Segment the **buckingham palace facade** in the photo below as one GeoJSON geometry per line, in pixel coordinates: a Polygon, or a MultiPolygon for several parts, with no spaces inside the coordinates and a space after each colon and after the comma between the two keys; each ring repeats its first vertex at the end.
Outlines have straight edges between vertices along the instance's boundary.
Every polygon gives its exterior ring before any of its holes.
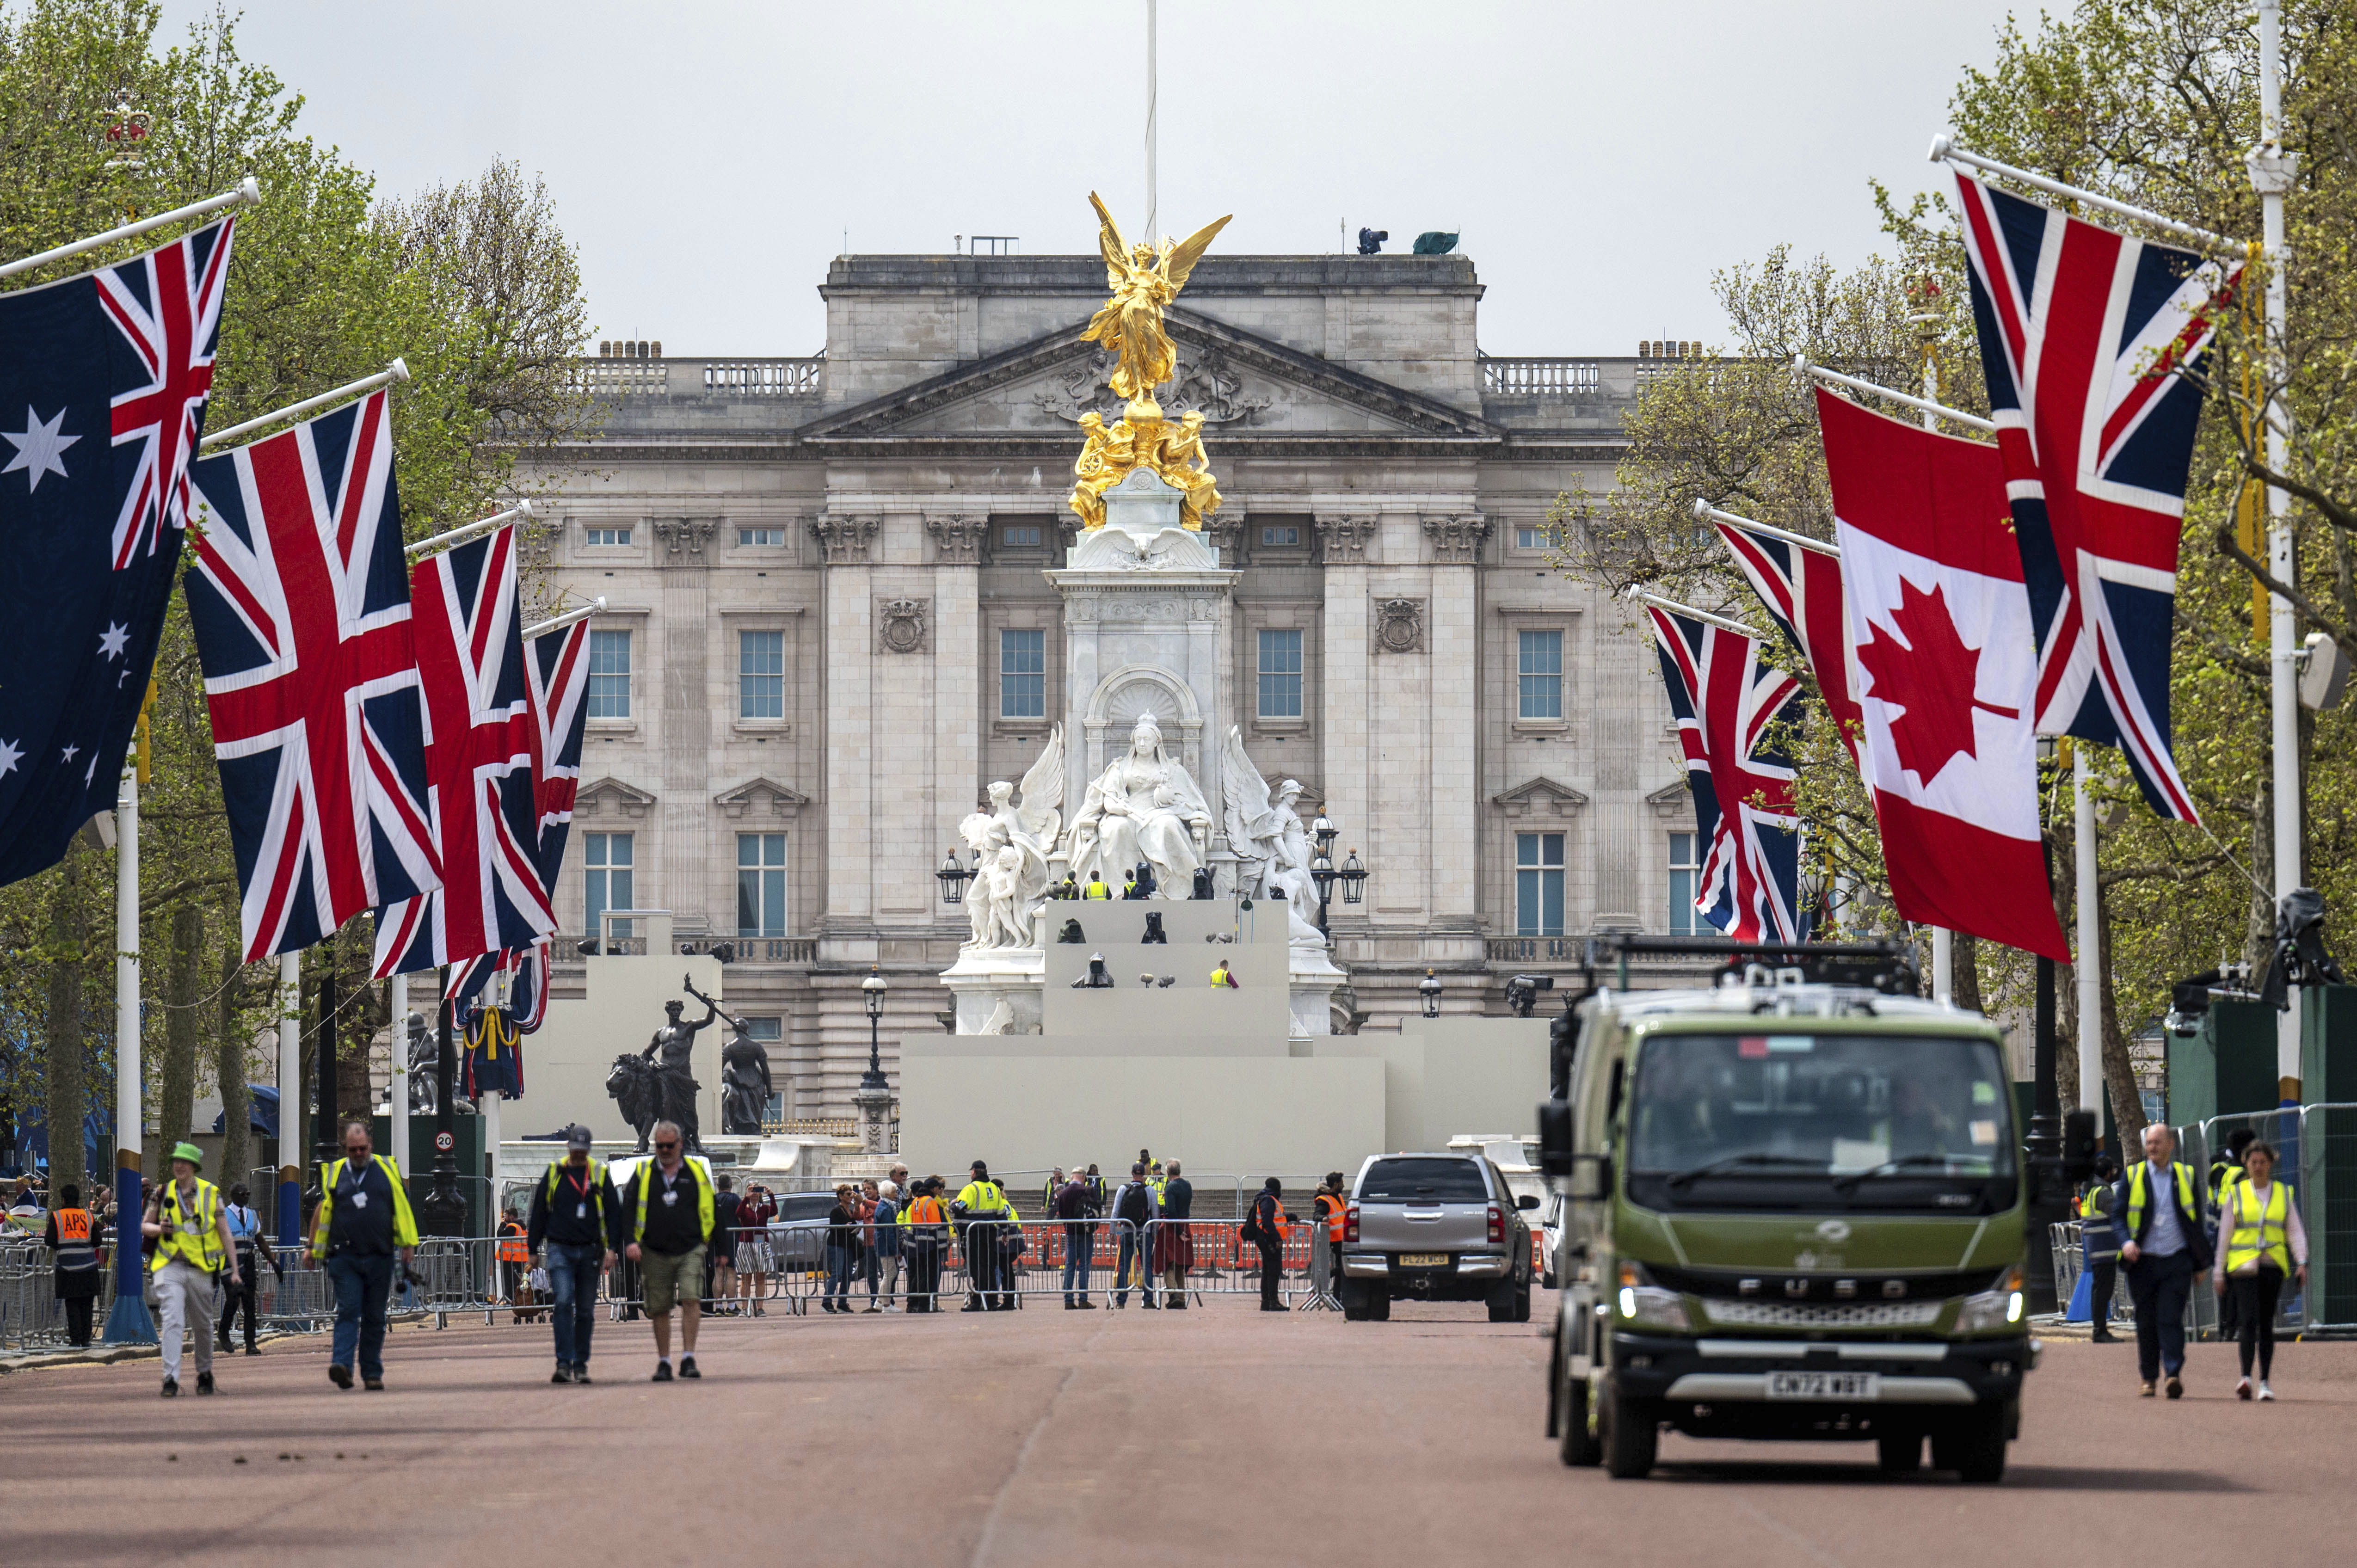
{"type": "MultiPolygon", "coordinates": [[[[782,1119],[843,1116],[870,1048],[858,982],[878,963],[891,986],[882,1048],[889,1073],[899,1034],[941,1028],[951,998],[938,981],[968,929],[935,875],[990,780],[1021,779],[1065,710],[1062,605],[1049,580],[1078,525],[1065,506],[1083,412],[1115,410],[1107,357],[1078,334],[1104,292],[1096,257],[843,256],[828,271],[825,352],[805,360],[666,357],[658,342],[607,343],[583,371],[609,406],[597,440],[530,456],[551,485],[529,547],[542,589],[608,605],[593,625],[587,733],[575,824],[560,884],[555,995],[580,994],[579,943],[608,908],[669,909],[681,950],[728,949],[726,1001],[771,1040],[782,1119]]],[[[1331,910],[1335,961],[1351,973],[1335,1026],[1382,1029],[1417,1011],[1416,983],[1436,971],[1447,1012],[1500,1011],[1507,974],[1568,972],[1587,933],[1688,929],[1695,842],[1669,713],[1651,653],[1622,608],[1550,567],[1549,512],[1558,497],[1609,488],[1624,411],[1663,351],[1597,359],[1491,359],[1479,349],[1477,271],[1465,256],[1213,256],[1200,263],[1168,322],[1180,358],[1162,406],[1204,415],[1203,441],[1225,499],[1206,534],[1237,579],[1218,642],[1249,755],[1267,779],[1296,779],[1370,872],[1361,902],[1331,910]]]]}

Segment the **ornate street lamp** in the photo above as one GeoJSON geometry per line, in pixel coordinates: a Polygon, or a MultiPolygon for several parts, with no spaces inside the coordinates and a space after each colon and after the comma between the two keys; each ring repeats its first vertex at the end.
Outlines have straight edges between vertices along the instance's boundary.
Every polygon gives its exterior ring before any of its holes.
{"type": "Polygon", "coordinates": [[[1322,935],[1329,935],[1329,918],[1335,883],[1340,882],[1342,900],[1348,906],[1361,902],[1362,889],[1369,874],[1354,850],[1350,851],[1340,867],[1337,867],[1330,854],[1330,846],[1339,835],[1339,831],[1321,810],[1308,831],[1314,842],[1309,871],[1318,886],[1319,898],[1318,929],[1322,935]]]}
{"type": "Polygon", "coordinates": [[[1343,902],[1347,905],[1358,905],[1361,899],[1361,888],[1369,874],[1353,848],[1349,853],[1338,875],[1343,885],[1343,902]]]}
{"type": "Polygon", "coordinates": [[[1426,975],[1417,987],[1423,1017],[1436,1018],[1440,1015],[1439,1005],[1442,988],[1434,971],[1428,968],[1426,975]]]}
{"type": "Polygon", "coordinates": [[[976,867],[969,868],[960,864],[955,849],[947,852],[942,865],[935,874],[942,886],[942,901],[949,906],[961,904],[963,886],[978,874],[980,853],[976,852],[976,867]]]}
{"type": "MultiPolygon", "coordinates": [[[[1319,897],[1318,929],[1322,936],[1328,934],[1331,886],[1339,875],[1321,841],[1314,853],[1310,865],[1310,874],[1318,886],[1319,897]]],[[[1319,821],[1321,830],[1327,826],[1322,816],[1319,821]]]]}
{"type": "Polygon", "coordinates": [[[880,973],[880,966],[871,965],[871,973],[861,982],[864,1003],[871,1027],[870,1063],[860,1082],[863,1090],[887,1090],[889,1085],[880,1067],[878,1034],[888,984],[880,973]]]}

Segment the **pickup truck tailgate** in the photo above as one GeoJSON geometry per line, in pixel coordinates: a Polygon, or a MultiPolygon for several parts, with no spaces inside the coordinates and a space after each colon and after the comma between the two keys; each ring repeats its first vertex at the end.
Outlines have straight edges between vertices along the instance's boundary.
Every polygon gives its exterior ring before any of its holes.
{"type": "Polygon", "coordinates": [[[1456,1202],[1427,1204],[1382,1202],[1361,1205],[1359,1246],[1392,1253],[1454,1252],[1488,1248],[1488,1205],[1456,1202]]]}

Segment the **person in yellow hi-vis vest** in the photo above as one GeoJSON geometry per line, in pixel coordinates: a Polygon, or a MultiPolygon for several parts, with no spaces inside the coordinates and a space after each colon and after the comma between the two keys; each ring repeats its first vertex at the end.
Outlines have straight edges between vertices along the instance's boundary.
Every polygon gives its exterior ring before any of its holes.
{"type": "Polygon", "coordinates": [[[2274,1347],[2274,1324],[2286,1279],[2305,1282],[2309,1247],[2294,1192],[2289,1185],[2274,1179],[2278,1155],[2269,1143],[2255,1139],[2244,1150],[2238,1177],[2222,1185],[2217,1258],[2212,1267],[2213,1290],[2235,1296],[2241,1379],[2235,1391],[2238,1400],[2253,1399],[2252,1374],[2255,1350],[2258,1371],[2256,1397],[2263,1402],[2275,1400],[2268,1381],[2274,1347]]]}
{"type": "Polygon", "coordinates": [[[342,1131],[346,1158],[329,1163],[321,1173],[321,1193],[312,1241],[313,1257],[323,1260],[338,1301],[328,1376],[340,1388],[350,1389],[356,1361],[367,1390],[383,1389],[382,1354],[396,1260],[405,1272],[417,1240],[417,1230],[400,1173],[389,1158],[373,1155],[368,1125],[352,1121],[342,1131]]]}
{"type": "Polygon", "coordinates": [[[241,1279],[219,1189],[198,1176],[203,1152],[191,1143],[181,1142],[172,1150],[171,1180],[159,1186],[142,1218],[141,1233],[157,1241],[150,1267],[161,1317],[160,1335],[163,1361],[162,1397],[177,1397],[184,1332],[193,1328],[198,1374],[196,1393],[207,1396],[216,1391],[212,1369],[215,1342],[214,1274],[223,1272],[233,1288],[241,1279]]]}
{"type": "Polygon", "coordinates": [[[715,1188],[705,1166],[683,1156],[682,1128],[669,1120],[655,1122],[650,1133],[655,1158],[641,1163],[621,1204],[631,1223],[624,1255],[640,1266],[645,1309],[652,1323],[659,1359],[651,1381],[672,1381],[670,1314],[675,1305],[682,1313],[682,1355],[678,1377],[701,1379],[694,1355],[705,1261],[716,1221],[715,1188]]]}
{"type": "Polygon", "coordinates": [[[1084,900],[1110,900],[1114,897],[1110,886],[1105,884],[1100,873],[1092,872],[1090,880],[1082,892],[1080,897],[1084,900]]]}

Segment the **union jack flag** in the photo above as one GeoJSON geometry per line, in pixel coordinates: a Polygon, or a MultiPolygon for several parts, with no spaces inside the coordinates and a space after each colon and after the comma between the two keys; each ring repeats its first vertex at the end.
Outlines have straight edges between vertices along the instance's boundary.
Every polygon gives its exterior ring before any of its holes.
{"type": "Polygon", "coordinates": [[[1730,938],[1746,941],[1808,940],[1812,922],[1799,902],[1798,822],[1793,805],[1794,768],[1773,725],[1789,718],[1800,684],[1794,678],[1760,662],[1758,640],[1649,605],[1664,682],[1684,753],[1699,835],[1706,842],[1695,908],[1730,938]]]}
{"type": "Polygon", "coordinates": [[[510,528],[419,563],[411,575],[417,664],[426,713],[426,770],[443,881],[441,891],[391,904],[377,911],[376,974],[380,977],[422,970],[530,943],[554,930],[554,920],[537,864],[539,812],[533,787],[533,735],[521,631],[513,530],[510,528]]]}
{"type": "Polygon", "coordinates": [[[546,1017],[546,975],[548,944],[544,941],[482,955],[453,967],[450,998],[468,1015],[490,1006],[498,993],[492,983],[499,974],[507,975],[505,1010],[521,1034],[535,1033],[546,1017]]]}
{"type": "Polygon", "coordinates": [[[1719,534],[1771,618],[1807,661],[1838,735],[1855,764],[1858,761],[1862,717],[1857,692],[1857,672],[1848,653],[1839,549],[1831,545],[1803,546],[1775,532],[1714,519],[1719,534]]]}
{"type": "Polygon", "coordinates": [[[427,817],[425,728],[403,552],[388,397],[383,392],[190,468],[202,532],[191,534],[196,563],[185,587],[200,660],[242,894],[241,924],[247,961],[315,944],[359,912],[434,889],[441,881],[427,817]]]}
{"type": "Polygon", "coordinates": [[[533,772],[538,817],[537,860],[543,885],[553,897],[561,865],[578,788],[585,736],[589,623],[586,620],[532,639],[526,646],[525,668],[533,728],[533,772]]]}
{"type": "Polygon", "coordinates": [[[97,274],[101,303],[127,339],[145,371],[145,383],[117,394],[112,401],[112,437],[113,446],[137,445],[137,467],[113,530],[113,551],[118,571],[136,553],[154,553],[164,528],[184,529],[188,507],[188,468],[195,451],[211,381],[229,263],[231,222],[226,220],[129,263],[97,274]]]}
{"type": "Polygon", "coordinates": [[[2184,498],[2201,394],[2181,373],[2205,349],[2240,277],[2194,253],[2133,239],[1959,176],[1975,325],[2040,652],[2035,711],[2038,734],[2074,736],[2119,747],[2153,810],[2174,820],[2198,821],[2172,754],[2169,654],[2184,498]]]}

